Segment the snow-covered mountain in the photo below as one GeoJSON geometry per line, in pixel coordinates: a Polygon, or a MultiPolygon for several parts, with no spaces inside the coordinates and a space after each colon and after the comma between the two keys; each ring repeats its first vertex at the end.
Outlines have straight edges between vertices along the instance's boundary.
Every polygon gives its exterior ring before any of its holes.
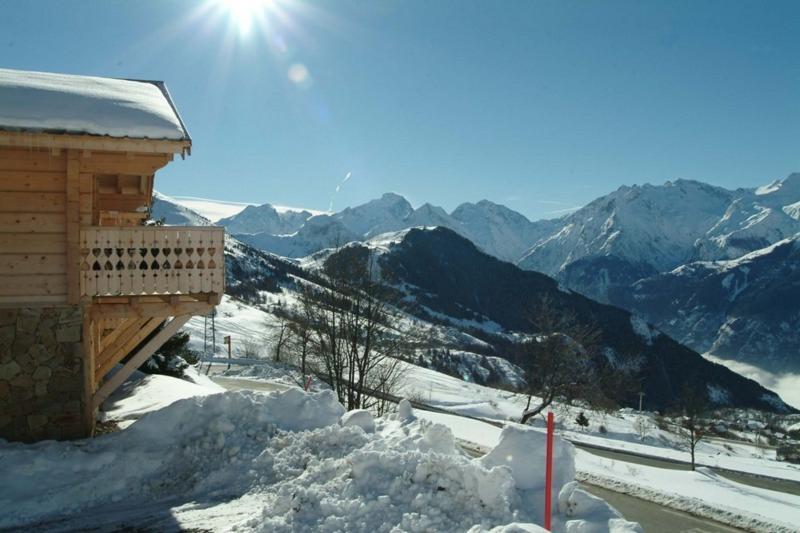
{"type": "Polygon", "coordinates": [[[765,247],[780,240],[791,236],[800,230],[800,173],[795,173],[785,179],[757,189],[742,191],[726,210],[720,220],[695,243],[695,252],[692,259],[703,260],[733,259],[748,253],[765,247]]]}
{"type": "Polygon", "coordinates": [[[380,198],[355,207],[349,207],[332,216],[352,232],[366,238],[379,234],[400,229],[406,226],[406,219],[411,216],[414,210],[410,203],[403,197],[394,193],[386,193],[380,198]]]}
{"type": "MultiPolygon", "coordinates": [[[[706,262],[738,259],[800,233],[800,173],[762,187],[731,190],[694,181],[678,180],[659,185],[626,186],[594,201],[574,213],[558,219],[533,222],[506,207],[487,201],[461,204],[451,213],[427,203],[415,209],[404,197],[389,192],[378,199],[332,214],[314,215],[311,210],[289,213],[268,205],[252,207],[221,221],[233,235],[262,250],[291,258],[304,257],[329,247],[413,227],[446,227],[471,241],[482,251],[527,270],[536,270],[556,278],[563,287],[600,301],[639,312],[695,349],[720,351],[719,355],[743,359],[758,366],[757,355],[761,356],[766,368],[777,368],[775,361],[793,361],[800,350],[800,339],[775,327],[786,322],[748,305],[737,304],[735,310],[728,309],[727,296],[713,291],[701,291],[689,300],[665,305],[670,290],[679,290],[668,281],[681,266],[692,267],[685,271],[699,272],[706,262]],[[657,318],[645,305],[652,300],[663,304],[657,318]],[[636,293],[635,287],[650,287],[646,280],[652,280],[653,293],[636,293]],[[632,293],[642,300],[629,298],[632,293]]],[[[778,269],[751,269],[748,280],[750,287],[776,287],[778,269]]],[[[177,210],[169,215],[179,221],[186,213],[177,210]]],[[[680,283],[693,287],[696,282],[680,276],[680,283]]]]}
{"type": "Polygon", "coordinates": [[[701,352],[712,352],[718,356],[748,363],[773,372],[800,372],[800,254],[800,234],[733,260],[688,263],[671,271],[640,280],[630,286],[613,288],[609,293],[611,303],[637,313],[679,341],[701,352]]]}
{"type": "Polygon", "coordinates": [[[555,221],[532,222],[522,215],[504,206],[484,200],[477,203],[464,203],[449,214],[441,207],[426,203],[415,209],[404,197],[394,193],[386,193],[382,197],[354,207],[349,207],[335,214],[311,216],[309,211],[289,213],[277,210],[268,204],[248,207],[238,214],[218,221],[231,233],[264,250],[289,257],[298,257],[299,252],[309,254],[331,245],[332,239],[312,238],[310,234],[343,235],[343,242],[368,239],[373,236],[412,227],[429,226],[446,227],[473,241],[481,249],[506,261],[515,261],[555,225],[555,221]],[[307,233],[302,230],[303,224],[313,225],[307,233]]]}
{"type": "Polygon", "coordinates": [[[446,226],[471,240],[484,251],[506,261],[515,262],[533,245],[548,235],[558,225],[556,220],[545,220],[534,223],[521,214],[506,207],[486,200],[475,203],[464,203],[458,206],[452,213],[452,218],[461,223],[462,230],[453,226],[446,226]]]}
{"type": "Polygon", "coordinates": [[[572,262],[588,257],[612,255],[633,263],[647,263],[658,271],[669,270],[692,259],[695,242],[717,223],[736,196],[735,192],[694,181],[679,180],[662,185],[624,186],[611,194],[601,197],[579,210],[561,219],[557,228],[547,237],[532,247],[519,262],[519,267],[555,275],[572,262]]]}
{"type": "Polygon", "coordinates": [[[345,244],[352,241],[361,239],[363,237],[352,232],[339,221],[328,215],[319,215],[308,218],[293,234],[273,234],[267,231],[252,234],[248,233],[237,233],[237,238],[259,249],[273,253],[284,257],[297,258],[305,257],[323,249],[345,244]]]}
{"type": "MultiPolygon", "coordinates": [[[[691,375],[729,393],[726,397],[732,405],[758,407],[770,410],[787,408],[777,396],[749,380],[705,360],[695,352],[677,343],[642,320],[620,309],[600,304],[576,294],[560,290],[556,281],[540,273],[525,271],[482,252],[468,240],[453,231],[442,228],[416,228],[375,236],[364,243],[354,242],[338,250],[327,250],[303,261],[294,262],[254,248],[234,238],[228,238],[226,244],[226,293],[258,303],[264,292],[293,291],[298,279],[317,283],[315,269],[333,253],[358,253],[363,249],[379,251],[381,270],[403,294],[407,307],[404,311],[425,324],[430,338],[454,350],[466,350],[478,354],[474,358],[507,356],[510,342],[520,334],[533,333],[527,320],[531,303],[543,294],[548,294],[560,309],[575,313],[582,320],[596,324],[602,329],[603,359],[623,371],[636,373],[641,379],[651,405],[668,406],[683,382],[691,375]]],[[[315,216],[301,229],[314,226],[316,218],[323,222],[322,228],[331,227],[325,216],[315,216]]]]}
{"type": "Polygon", "coordinates": [[[230,217],[220,219],[217,224],[225,227],[232,234],[252,234],[265,233],[275,235],[284,235],[293,233],[299,230],[313,214],[306,210],[279,210],[269,204],[264,204],[257,206],[247,206],[240,212],[230,217]]]}
{"type": "MultiPolygon", "coordinates": [[[[613,256],[628,266],[633,264],[637,270],[644,264],[659,272],[669,271],[683,264],[698,260],[732,259],[791,236],[800,231],[796,204],[800,198],[800,174],[793,174],[783,180],[761,188],[729,190],[690,180],[679,180],[661,185],[625,186],[592,202],[583,208],[559,220],[557,227],[546,237],[532,247],[518,262],[520,267],[560,277],[570,264],[583,260],[588,271],[596,268],[591,259],[599,257],[613,256]]],[[[580,278],[575,271],[570,276],[580,278]]]]}
{"type": "Polygon", "coordinates": [[[734,402],[770,410],[782,402],[774,395],[756,383],[706,359],[671,338],[639,317],[621,309],[598,303],[575,293],[560,290],[556,281],[546,275],[521,269],[482,252],[471,242],[450,230],[440,228],[414,228],[381,236],[334,251],[327,251],[315,257],[317,266],[326,260],[325,254],[348,254],[347,261],[365,258],[366,250],[377,254],[382,276],[398,288],[402,301],[410,303],[406,310],[422,319],[466,329],[498,350],[497,355],[506,355],[514,350],[499,340],[515,335],[537,333],[529,319],[544,295],[548,297],[553,311],[572,314],[581,323],[594,325],[599,331],[599,364],[608,363],[619,373],[630,373],[634,381],[645,390],[651,406],[668,410],[683,387],[688,385],[726,391],[726,398],[735,398],[734,402]]]}

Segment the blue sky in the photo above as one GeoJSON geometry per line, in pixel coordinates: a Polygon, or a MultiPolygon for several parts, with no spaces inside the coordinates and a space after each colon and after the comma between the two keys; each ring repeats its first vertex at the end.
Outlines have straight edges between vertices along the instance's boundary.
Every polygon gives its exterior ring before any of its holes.
{"type": "Polygon", "coordinates": [[[334,201],[335,210],[393,191],[403,194],[415,205],[427,201],[451,209],[459,203],[487,198],[507,205],[533,218],[550,217],[624,185],[687,177],[729,187],[755,186],[800,169],[800,2],[648,1],[613,2],[436,0],[303,2],[290,0],[266,0],[248,31],[227,2],[87,0],[4,0],[0,6],[0,67],[166,81],[194,139],[193,156],[173,163],[158,175],[157,186],[163,193],[327,209],[336,186],[351,172],[334,201]]]}

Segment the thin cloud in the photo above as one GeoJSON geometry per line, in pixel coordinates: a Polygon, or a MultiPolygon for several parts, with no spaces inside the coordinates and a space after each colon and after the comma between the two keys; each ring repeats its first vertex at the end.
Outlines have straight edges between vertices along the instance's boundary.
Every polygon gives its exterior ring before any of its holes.
{"type": "Polygon", "coordinates": [[[336,196],[340,191],[342,187],[346,182],[350,180],[352,173],[348,171],[342,181],[338,183],[330,199],[328,211],[333,212],[334,201],[336,196]]]}
{"type": "Polygon", "coordinates": [[[582,208],[584,206],[575,206],[573,207],[551,211],[544,213],[547,214],[560,214],[572,212],[576,211],[582,208]]]}

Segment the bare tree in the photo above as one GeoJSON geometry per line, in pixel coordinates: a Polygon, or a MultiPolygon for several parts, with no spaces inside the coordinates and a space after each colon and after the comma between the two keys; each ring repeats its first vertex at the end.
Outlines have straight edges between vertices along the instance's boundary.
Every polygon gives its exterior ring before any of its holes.
{"type": "Polygon", "coordinates": [[[640,441],[644,441],[648,434],[652,428],[652,424],[649,418],[641,414],[639,414],[632,425],[639,436],[640,441]]]}
{"type": "Polygon", "coordinates": [[[534,338],[524,342],[517,349],[516,362],[523,370],[527,384],[528,402],[519,422],[524,424],[548,407],[557,398],[562,397],[568,401],[578,398],[589,401],[603,395],[600,384],[601,379],[593,363],[593,352],[597,347],[601,332],[593,325],[581,324],[574,313],[565,309],[557,309],[551,298],[545,296],[539,302],[530,319],[536,333],[534,338]]]}
{"type": "Polygon", "coordinates": [[[380,412],[384,409],[385,397],[397,388],[402,366],[400,360],[408,357],[411,350],[410,333],[399,327],[393,315],[388,288],[381,278],[373,255],[366,248],[347,247],[336,249],[325,262],[321,273],[319,285],[307,285],[301,289],[298,309],[289,316],[292,341],[288,344],[301,362],[303,371],[311,371],[332,387],[341,402],[349,409],[374,408],[380,412]]]}
{"type": "Polygon", "coordinates": [[[707,396],[697,388],[686,385],[682,391],[681,395],[678,401],[679,409],[678,413],[679,417],[679,423],[678,432],[689,449],[691,458],[691,468],[695,471],[695,453],[697,444],[703,439],[707,431],[707,426],[705,419],[709,409],[709,405],[707,396]]]}
{"type": "Polygon", "coordinates": [[[273,360],[277,362],[281,362],[286,347],[289,341],[290,331],[290,324],[291,322],[286,313],[283,309],[276,310],[273,315],[274,319],[269,319],[265,321],[266,340],[267,344],[271,345],[271,349],[273,360]]]}

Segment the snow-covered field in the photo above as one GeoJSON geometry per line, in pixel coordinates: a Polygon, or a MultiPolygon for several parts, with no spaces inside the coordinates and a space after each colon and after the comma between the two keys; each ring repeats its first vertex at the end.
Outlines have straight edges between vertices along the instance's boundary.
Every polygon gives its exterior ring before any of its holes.
{"type": "MultiPolygon", "coordinates": [[[[79,442],[0,443],[3,468],[0,472],[0,528],[15,527],[40,530],[141,527],[157,530],[199,529],[247,531],[539,531],[544,511],[543,435],[529,428],[507,428],[499,434],[495,448],[480,459],[471,459],[460,450],[447,426],[416,417],[407,402],[401,402],[397,412],[375,420],[368,412],[345,412],[331,391],[308,394],[294,388],[278,393],[221,392],[195,375],[188,388],[175,377],[137,378],[107,408],[108,419],[142,418],[122,431],[79,442]],[[197,395],[175,400],[192,389],[197,395]]],[[[602,501],[584,492],[573,482],[574,452],[570,444],[557,438],[553,509],[555,531],[642,531],[602,501]]]]}

